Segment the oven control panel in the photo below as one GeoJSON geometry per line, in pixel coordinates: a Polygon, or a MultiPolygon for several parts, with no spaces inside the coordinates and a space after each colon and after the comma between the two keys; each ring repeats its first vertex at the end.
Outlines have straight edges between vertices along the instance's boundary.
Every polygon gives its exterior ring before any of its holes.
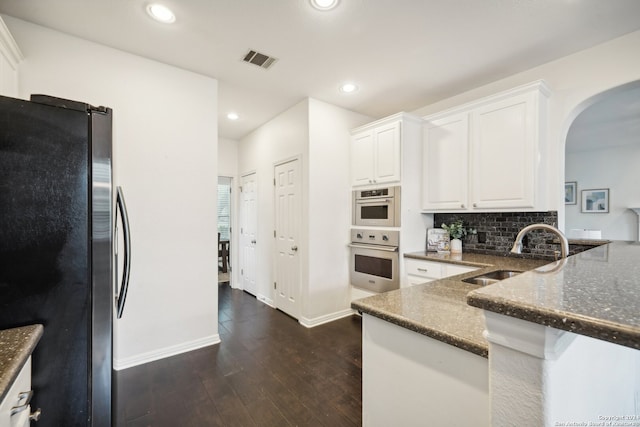
{"type": "Polygon", "coordinates": [[[351,242],[354,243],[368,244],[384,246],[399,246],[399,231],[397,230],[364,229],[351,229],[351,242]]]}

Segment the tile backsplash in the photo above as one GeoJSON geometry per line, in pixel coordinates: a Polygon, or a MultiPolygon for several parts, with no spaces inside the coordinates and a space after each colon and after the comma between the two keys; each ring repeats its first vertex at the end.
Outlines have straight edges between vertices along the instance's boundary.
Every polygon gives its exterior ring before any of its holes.
{"type": "MultiPolygon", "coordinates": [[[[434,217],[434,226],[439,228],[442,223],[448,224],[458,219],[462,219],[466,228],[475,228],[479,234],[469,235],[463,240],[463,251],[467,250],[473,252],[484,253],[496,255],[506,255],[511,250],[517,234],[525,226],[535,223],[542,223],[557,226],[558,220],[557,210],[547,212],[522,212],[470,213],[437,213],[434,217]]],[[[553,259],[560,247],[554,234],[536,229],[525,236],[522,253],[524,257],[540,257],[553,259]]],[[[571,246],[572,252],[579,252],[584,249],[571,246]]]]}

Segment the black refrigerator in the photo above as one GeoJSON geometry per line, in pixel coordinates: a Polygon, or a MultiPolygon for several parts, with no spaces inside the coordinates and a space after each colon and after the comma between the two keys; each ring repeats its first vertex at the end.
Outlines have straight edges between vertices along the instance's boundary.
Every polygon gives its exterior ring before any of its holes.
{"type": "Polygon", "coordinates": [[[38,426],[112,426],[112,416],[112,328],[114,318],[122,316],[130,267],[128,222],[120,187],[114,191],[112,180],[112,109],[43,95],[32,95],[30,101],[0,96],[0,329],[38,323],[44,325],[44,333],[32,357],[32,407],[42,409],[38,426]],[[116,223],[122,226],[124,261],[118,262],[114,240],[117,234],[116,223]],[[115,271],[123,263],[122,283],[115,271]]]}

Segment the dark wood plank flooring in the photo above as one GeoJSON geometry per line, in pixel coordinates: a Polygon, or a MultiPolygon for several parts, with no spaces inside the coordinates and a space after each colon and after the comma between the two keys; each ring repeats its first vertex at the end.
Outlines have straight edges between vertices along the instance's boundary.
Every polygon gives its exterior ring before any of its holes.
{"type": "Polygon", "coordinates": [[[117,425],[123,427],[146,426],[361,426],[361,322],[358,316],[349,317],[310,329],[305,328],[286,315],[263,304],[242,291],[232,289],[227,285],[219,285],[219,332],[223,343],[117,372],[115,377],[117,425]]]}

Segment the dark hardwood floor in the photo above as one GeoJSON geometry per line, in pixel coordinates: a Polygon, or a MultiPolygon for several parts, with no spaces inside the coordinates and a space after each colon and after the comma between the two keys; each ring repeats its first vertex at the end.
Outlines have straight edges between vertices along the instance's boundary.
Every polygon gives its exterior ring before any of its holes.
{"type": "Polygon", "coordinates": [[[305,328],[286,315],[265,305],[243,291],[233,290],[227,285],[219,285],[219,331],[223,343],[117,372],[115,377],[117,422],[119,427],[149,426],[361,426],[361,322],[358,316],[349,317],[310,329],[305,328]]]}

